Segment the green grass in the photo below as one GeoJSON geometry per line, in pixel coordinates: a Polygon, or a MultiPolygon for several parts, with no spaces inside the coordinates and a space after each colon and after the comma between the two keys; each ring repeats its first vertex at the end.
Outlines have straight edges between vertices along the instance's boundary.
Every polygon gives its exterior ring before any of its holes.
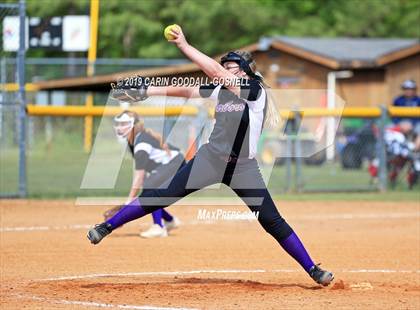
{"type": "MultiPolygon", "coordinates": [[[[53,144],[49,147],[41,141],[35,141],[36,146],[28,151],[27,156],[28,170],[27,170],[29,198],[74,198],[82,196],[127,196],[131,182],[132,168],[132,161],[129,155],[125,157],[114,188],[101,190],[95,189],[80,189],[81,184],[89,157],[83,150],[80,132],[76,134],[56,133],[53,144]]],[[[391,201],[420,201],[419,186],[411,191],[407,191],[405,181],[402,179],[396,191],[390,191],[386,193],[370,192],[336,192],[340,191],[361,189],[366,190],[374,190],[374,186],[370,183],[370,179],[366,169],[358,170],[342,170],[338,164],[318,166],[303,166],[302,173],[302,182],[304,190],[315,191],[331,191],[327,193],[290,193],[285,189],[294,190],[295,179],[286,180],[286,171],[285,166],[275,167],[271,175],[269,183],[269,190],[276,199],[285,200],[368,200],[391,201]]],[[[17,165],[18,161],[17,148],[0,150],[0,193],[9,193],[17,191],[18,177],[17,165]]],[[[234,195],[229,189],[223,188],[219,190],[210,189],[198,192],[194,197],[228,197],[234,195]]],[[[116,147],[114,141],[110,140],[109,149],[116,147]]],[[[292,170],[292,176],[295,168],[293,165],[292,170]]]]}

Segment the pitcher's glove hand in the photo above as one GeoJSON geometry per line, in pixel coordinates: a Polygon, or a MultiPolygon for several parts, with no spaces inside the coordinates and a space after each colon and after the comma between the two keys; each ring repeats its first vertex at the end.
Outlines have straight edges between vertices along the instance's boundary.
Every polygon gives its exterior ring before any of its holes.
{"type": "Polygon", "coordinates": [[[104,215],[104,220],[106,221],[112,217],[119,211],[124,207],[124,205],[120,205],[115,207],[114,207],[104,212],[103,217],[104,215]]]}
{"type": "Polygon", "coordinates": [[[112,98],[122,101],[132,103],[145,100],[148,98],[147,91],[149,84],[149,79],[144,77],[138,76],[134,76],[118,80],[116,83],[111,83],[112,90],[111,93],[112,98]]]}

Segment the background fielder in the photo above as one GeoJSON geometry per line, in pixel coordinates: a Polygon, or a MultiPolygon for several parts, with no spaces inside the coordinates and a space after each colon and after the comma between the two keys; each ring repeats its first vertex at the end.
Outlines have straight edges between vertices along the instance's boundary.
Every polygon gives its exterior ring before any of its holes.
{"type": "MultiPolygon", "coordinates": [[[[114,126],[117,137],[122,142],[127,144],[135,162],[132,186],[129,194],[128,201],[132,201],[138,195],[141,188],[145,189],[149,188],[159,188],[168,180],[170,181],[178,170],[185,165],[184,157],[179,149],[169,144],[163,143],[162,136],[149,129],[145,128],[143,123],[135,112],[125,111],[114,118],[114,126]]],[[[153,224],[148,230],[141,233],[140,236],[145,238],[168,237],[168,231],[178,227],[180,223],[178,219],[163,209],[158,209],[152,212],[153,220],[153,224]]],[[[110,218],[122,208],[122,205],[107,211],[104,215],[106,221],[110,218]]]]}

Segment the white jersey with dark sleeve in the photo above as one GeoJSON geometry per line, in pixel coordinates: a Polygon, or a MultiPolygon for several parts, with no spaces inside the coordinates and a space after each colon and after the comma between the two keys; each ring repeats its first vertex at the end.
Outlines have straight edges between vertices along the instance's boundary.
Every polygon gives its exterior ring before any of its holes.
{"type": "Polygon", "coordinates": [[[265,115],[267,96],[266,92],[259,81],[242,79],[241,86],[240,95],[238,96],[221,85],[208,84],[200,86],[200,93],[201,97],[211,99],[217,102],[215,109],[215,123],[214,128],[209,138],[208,148],[215,153],[221,156],[229,156],[253,159],[256,155],[258,142],[263,126],[265,115]]]}
{"type": "Polygon", "coordinates": [[[134,158],[135,162],[135,170],[144,170],[148,172],[155,170],[159,166],[167,164],[180,153],[178,148],[168,145],[170,149],[170,153],[160,147],[160,142],[150,134],[146,132],[141,132],[136,135],[134,140],[134,144],[130,145],[130,149],[134,158]]]}

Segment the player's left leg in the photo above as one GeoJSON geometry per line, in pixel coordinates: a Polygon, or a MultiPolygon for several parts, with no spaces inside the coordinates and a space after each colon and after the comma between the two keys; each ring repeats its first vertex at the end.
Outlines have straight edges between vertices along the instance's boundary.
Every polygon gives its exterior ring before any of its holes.
{"type": "MultiPolygon", "coordinates": [[[[198,189],[187,188],[186,186],[193,166],[193,159],[188,164],[178,171],[174,178],[170,182],[167,188],[151,189],[144,189],[138,198],[127,204],[117,213],[111,218],[101,225],[105,226],[109,225],[110,232],[129,222],[142,217],[153,212],[168,206],[198,189]]],[[[96,238],[89,238],[93,244],[96,242],[96,238]]]]}
{"type": "Polygon", "coordinates": [[[248,206],[258,217],[258,220],[264,229],[275,238],[285,251],[296,260],[311,277],[318,283],[324,285],[328,285],[333,279],[333,274],[321,269],[314,263],[298,236],[279,213],[267,189],[256,161],[250,161],[243,165],[239,163],[236,167],[235,172],[231,177],[229,185],[234,191],[248,206]]]}
{"type": "Polygon", "coordinates": [[[114,230],[129,222],[142,217],[155,211],[166,207],[174,203],[185,196],[209,185],[216,183],[219,179],[219,172],[215,170],[205,151],[199,150],[196,156],[177,172],[166,188],[152,189],[145,189],[138,198],[127,204],[111,218],[105,222],[97,225],[90,229],[87,236],[92,244],[97,244],[114,230]]]}

